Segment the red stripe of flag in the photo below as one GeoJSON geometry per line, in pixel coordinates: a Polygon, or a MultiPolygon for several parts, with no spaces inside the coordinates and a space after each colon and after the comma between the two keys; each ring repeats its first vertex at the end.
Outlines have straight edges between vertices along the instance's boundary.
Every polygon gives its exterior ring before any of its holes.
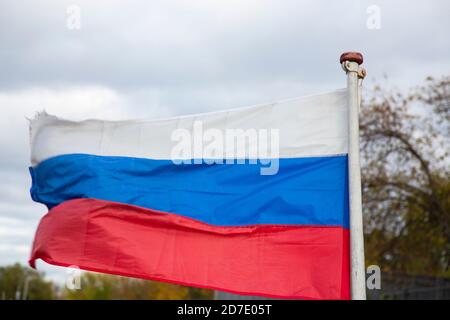
{"type": "Polygon", "coordinates": [[[53,208],[40,222],[33,246],[30,265],[34,267],[35,260],[40,258],[48,263],[64,266],[74,265],[86,270],[168,282],[251,295],[286,298],[327,299],[349,299],[349,231],[341,227],[324,227],[289,225],[263,225],[228,227],[210,225],[178,215],[128,205],[93,199],[77,199],[65,202],[53,208]]]}

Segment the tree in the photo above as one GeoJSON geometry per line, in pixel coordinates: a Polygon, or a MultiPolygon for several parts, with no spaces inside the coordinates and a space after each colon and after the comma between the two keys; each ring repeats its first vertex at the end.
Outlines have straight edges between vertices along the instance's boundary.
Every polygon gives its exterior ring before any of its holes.
{"type": "Polygon", "coordinates": [[[40,273],[30,268],[22,266],[18,263],[13,265],[2,267],[0,267],[0,299],[6,300],[17,299],[26,299],[33,300],[54,299],[55,295],[54,287],[51,282],[45,280],[43,273],[40,273]]]}
{"type": "Polygon", "coordinates": [[[200,289],[146,280],[137,279],[110,275],[87,272],[82,274],[81,283],[81,288],[77,290],[64,289],[64,296],[68,299],[81,299],[85,300],[98,299],[104,300],[119,299],[135,299],[139,300],[152,299],[211,299],[213,296],[211,290],[200,289]]]}
{"type": "Polygon", "coordinates": [[[380,265],[383,270],[410,274],[449,275],[450,253],[450,125],[450,76],[439,79],[428,78],[423,86],[417,88],[405,95],[395,91],[387,91],[375,86],[370,98],[363,102],[360,121],[362,158],[363,208],[365,217],[366,247],[367,263],[380,265]]]}

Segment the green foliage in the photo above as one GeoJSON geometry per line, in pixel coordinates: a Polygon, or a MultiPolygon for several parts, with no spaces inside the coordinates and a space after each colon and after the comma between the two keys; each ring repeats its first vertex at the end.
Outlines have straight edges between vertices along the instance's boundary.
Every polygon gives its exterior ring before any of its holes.
{"type": "Polygon", "coordinates": [[[20,264],[15,264],[10,266],[0,267],[0,299],[18,299],[41,300],[60,299],[83,300],[114,300],[123,299],[146,300],[159,300],[194,299],[196,300],[213,298],[213,291],[209,290],[170,284],[160,282],[145,280],[102,274],[87,272],[82,273],[81,280],[81,288],[78,290],[70,290],[66,288],[59,290],[58,287],[51,282],[44,279],[44,275],[28,267],[21,266],[20,264]]]}
{"type": "Polygon", "coordinates": [[[203,289],[193,288],[153,281],[136,279],[117,276],[93,273],[83,273],[81,280],[81,288],[78,290],[71,290],[65,289],[63,294],[66,299],[98,300],[133,299],[139,300],[154,299],[174,300],[181,299],[212,299],[213,295],[212,291],[203,289]]]}
{"type": "Polygon", "coordinates": [[[53,299],[55,296],[55,289],[51,282],[44,280],[43,274],[36,271],[30,268],[21,266],[20,264],[15,264],[10,266],[0,267],[0,299],[4,299],[8,300],[15,299],[23,299],[36,300],[53,299]]]}

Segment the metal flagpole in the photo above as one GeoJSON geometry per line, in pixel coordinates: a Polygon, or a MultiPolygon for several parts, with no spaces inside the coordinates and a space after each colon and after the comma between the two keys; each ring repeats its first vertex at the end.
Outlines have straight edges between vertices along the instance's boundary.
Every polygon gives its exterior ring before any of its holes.
{"type": "Polygon", "coordinates": [[[348,152],[349,156],[348,164],[349,174],[350,231],[351,274],[351,298],[354,300],[366,300],[366,285],[365,274],[364,251],[362,204],[360,167],[359,146],[359,107],[360,103],[359,80],[364,78],[366,73],[364,69],[360,66],[363,62],[363,57],[361,53],[355,52],[346,52],[340,56],[340,62],[347,75],[348,105],[349,107],[349,148],[348,152]]]}

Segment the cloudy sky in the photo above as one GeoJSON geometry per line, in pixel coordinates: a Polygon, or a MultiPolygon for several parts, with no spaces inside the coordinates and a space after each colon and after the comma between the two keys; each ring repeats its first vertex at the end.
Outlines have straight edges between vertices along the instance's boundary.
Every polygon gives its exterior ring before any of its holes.
{"type": "MultiPolygon", "coordinates": [[[[29,161],[28,124],[26,118],[41,110],[72,119],[97,118],[115,119],[136,118],[154,118],[229,108],[333,90],[345,86],[345,76],[338,63],[339,56],[343,51],[356,50],[364,53],[369,75],[365,82],[368,89],[376,82],[403,89],[420,84],[427,75],[438,77],[450,73],[450,18],[450,2],[446,0],[414,1],[247,0],[75,1],[0,0],[0,203],[0,265],[18,262],[26,264],[35,229],[46,208],[31,201],[28,191],[30,184],[28,172],[29,161]]],[[[41,263],[37,266],[55,280],[64,279],[64,270],[41,263]]]]}

